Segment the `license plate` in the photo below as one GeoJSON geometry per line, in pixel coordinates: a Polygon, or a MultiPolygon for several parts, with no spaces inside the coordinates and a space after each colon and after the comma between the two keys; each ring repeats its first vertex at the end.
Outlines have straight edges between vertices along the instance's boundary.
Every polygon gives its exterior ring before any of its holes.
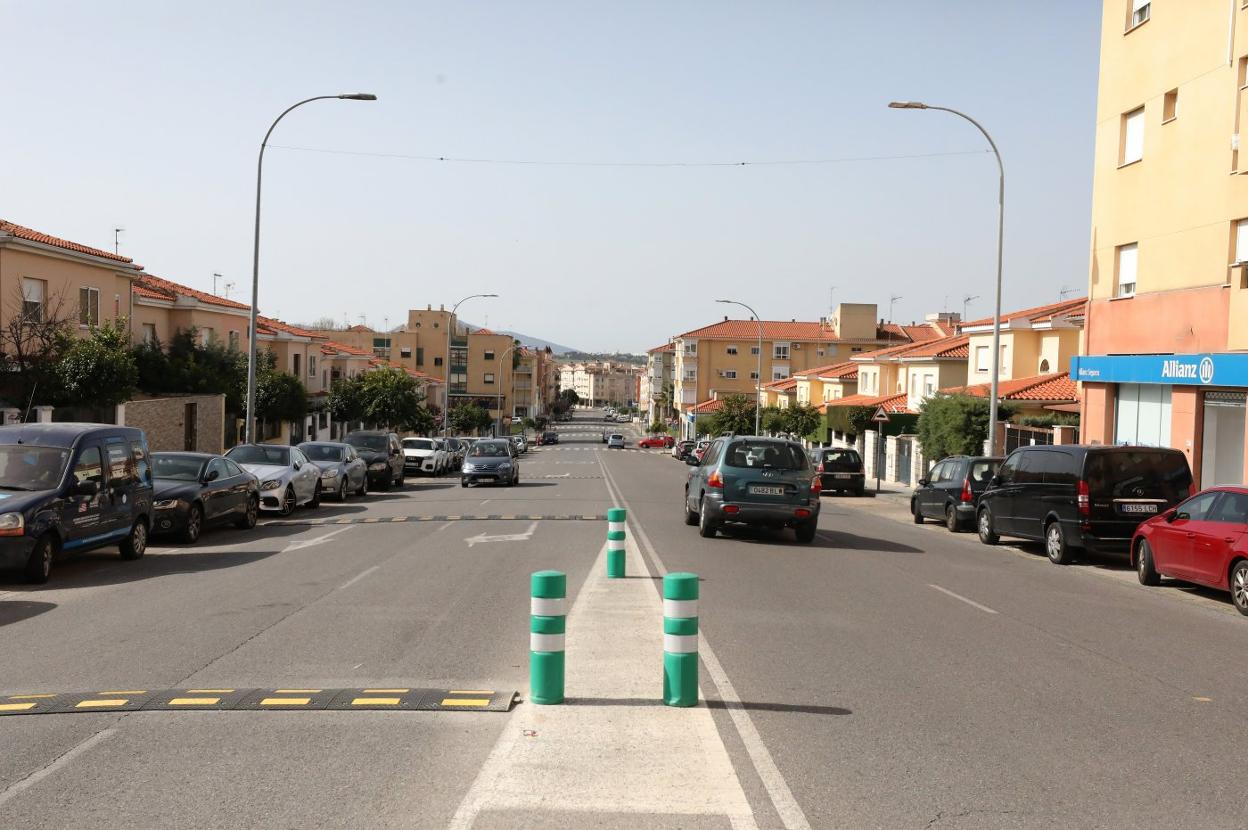
{"type": "Polygon", "coordinates": [[[1133,513],[1152,514],[1158,512],[1158,505],[1150,503],[1130,503],[1120,505],[1121,511],[1125,513],[1133,513]]]}
{"type": "Polygon", "coordinates": [[[496,479],[496,476],[492,475],[479,475],[478,478],[485,481],[492,481],[496,479]]]}
{"type": "Polygon", "coordinates": [[[785,494],[785,489],[781,486],[757,485],[750,485],[749,492],[753,494],[781,496],[785,494]]]}
{"type": "Polygon", "coordinates": [[[833,478],[840,479],[850,479],[853,475],[849,473],[836,473],[833,478]]]}

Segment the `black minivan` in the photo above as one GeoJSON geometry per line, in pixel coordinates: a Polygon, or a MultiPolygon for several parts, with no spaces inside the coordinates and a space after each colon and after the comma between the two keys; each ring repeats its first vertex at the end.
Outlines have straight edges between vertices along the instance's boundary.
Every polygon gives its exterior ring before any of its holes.
{"type": "Polygon", "coordinates": [[[0,427],[0,569],[22,568],[29,582],[47,582],[54,559],[117,543],[122,559],[137,559],[145,553],[151,523],[153,483],[147,442],[142,430],[120,426],[74,423],[32,423],[0,427]]]}
{"type": "Polygon", "coordinates": [[[981,542],[994,545],[1002,535],[1044,542],[1049,559],[1057,564],[1069,564],[1078,550],[1127,554],[1134,531],[1142,521],[1165,511],[1193,493],[1192,475],[1185,455],[1180,450],[1137,446],[1024,446],[1009,454],[980,500],[976,523],[981,542]]]}
{"type": "Polygon", "coordinates": [[[961,456],[949,456],[938,462],[924,478],[920,479],[911,499],[911,511],[915,524],[921,524],[926,519],[942,520],[951,533],[974,523],[979,499],[987,488],[1001,462],[1002,458],[961,456]]]}

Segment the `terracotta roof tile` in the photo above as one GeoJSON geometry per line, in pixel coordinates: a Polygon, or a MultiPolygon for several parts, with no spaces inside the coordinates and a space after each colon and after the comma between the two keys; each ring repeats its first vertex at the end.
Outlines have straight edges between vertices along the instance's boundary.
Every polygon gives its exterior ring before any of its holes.
{"type": "Polygon", "coordinates": [[[763,385],[762,389],[768,389],[776,391],[789,391],[795,389],[797,384],[796,376],[773,381],[763,385]]]}
{"type": "Polygon", "coordinates": [[[918,344],[908,350],[896,356],[900,359],[907,360],[927,358],[942,359],[958,358],[965,359],[969,357],[969,335],[959,335],[940,339],[918,344]]]}
{"type": "Polygon", "coordinates": [[[708,414],[716,412],[722,409],[723,405],[722,399],[713,399],[695,405],[689,410],[696,414],[708,414]]]}
{"type": "Polygon", "coordinates": [[[659,353],[663,352],[674,351],[675,347],[674,342],[670,342],[648,350],[647,353],[659,353]]]}
{"type": "Polygon", "coordinates": [[[859,366],[851,361],[843,361],[805,370],[794,373],[794,377],[808,378],[817,377],[833,377],[844,379],[857,377],[859,366]]]}
{"type": "Polygon", "coordinates": [[[355,356],[373,357],[373,352],[369,350],[357,348],[352,346],[334,341],[325,341],[320,347],[322,354],[331,355],[339,353],[355,356]]]}
{"type": "MultiPolygon", "coordinates": [[[[1001,314],[1002,324],[1014,320],[1050,320],[1054,317],[1082,310],[1087,301],[1082,297],[1001,314]]],[[[993,324],[993,316],[961,323],[962,328],[984,326],[993,324]]]]}
{"type": "MultiPolygon", "coordinates": [[[[1019,401],[1052,401],[1073,402],[1078,400],[1077,386],[1067,372],[1000,381],[998,391],[1001,399],[1019,401]]],[[[964,394],[980,397],[987,397],[992,389],[989,383],[958,387],[940,390],[947,394],[964,394]]]]}
{"type": "Polygon", "coordinates": [[[900,414],[908,413],[908,396],[905,392],[893,395],[885,395],[881,396],[865,394],[859,394],[842,398],[829,400],[819,407],[820,412],[826,412],[829,407],[852,406],[875,407],[884,406],[887,412],[900,414]]]}
{"type": "MultiPolygon", "coordinates": [[[[838,340],[833,331],[819,322],[789,321],[763,321],[763,338],[773,340],[822,341],[834,341],[838,340]]],[[[758,334],[758,322],[753,320],[726,320],[683,333],[678,337],[687,338],[705,338],[757,340],[758,334]]]]}
{"type": "Polygon", "coordinates": [[[77,243],[47,234],[4,220],[0,218],[0,235],[10,235],[16,238],[48,245],[68,250],[111,260],[130,265],[137,270],[142,267],[134,264],[132,259],[121,255],[77,243]]]}
{"type": "Polygon", "coordinates": [[[292,325],[279,320],[257,315],[257,330],[262,331],[266,330],[270,333],[285,333],[293,336],[304,337],[319,340],[328,340],[327,336],[320,333],[292,325]]]}
{"type": "Polygon", "coordinates": [[[206,304],[239,310],[246,310],[250,307],[245,304],[205,292],[150,274],[145,273],[140,275],[133,285],[135,293],[149,298],[173,301],[179,296],[187,297],[206,304]]]}

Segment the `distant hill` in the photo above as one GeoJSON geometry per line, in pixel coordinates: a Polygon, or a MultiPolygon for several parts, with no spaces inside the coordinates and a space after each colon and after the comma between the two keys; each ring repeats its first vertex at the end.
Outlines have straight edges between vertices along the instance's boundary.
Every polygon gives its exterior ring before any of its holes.
{"type": "MultiPolygon", "coordinates": [[[[489,329],[497,333],[510,336],[520,341],[523,346],[538,349],[550,348],[554,354],[561,355],[577,351],[576,349],[539,338],[513,331],[494,329],[489,329]]],[[[465,324],[474,329],[482,327],[465,321],[465,324]]]]}
{"type": "Polygon", "coordinates": [[[589,353],[577,351],[568,351],[559,356],[568,360],[592,362],[609,361],[615,363],[626,363],[634,365],[645,365],[647,361],[646,356],[627,353],[589,353]]]}

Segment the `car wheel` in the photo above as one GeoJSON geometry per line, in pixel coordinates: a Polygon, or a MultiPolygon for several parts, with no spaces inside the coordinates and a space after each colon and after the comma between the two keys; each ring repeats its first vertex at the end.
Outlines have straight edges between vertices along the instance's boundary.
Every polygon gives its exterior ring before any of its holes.
{"type": "Polygon", "coordinates": [[[1151,547],[1147,539],[1141,539],[1138,545],[1136,553],[1137,559],[1136,566],[1137,576],[1140,583],[1146,586],[1156,586],[1160,584],[1160,576],[1156,570],[1151,547]]]}
{"type": "Polygon", "coordinates": [[[468,483],[466,479],[461,478],[461,483],[460,481],[461,488],[466,488],[468,487],[468,483]]]}
{"type": "Polygon", "coordinates": [[[913,522],[915,524],[921,525],[925,521],[918,504],[917,499],[912,499],[910,506],[913,522]]]}
{"type": "Polygon", "coordinates": [[[699,520],[699,516],[698,512],[689,509],[688,502],[688,492],[686,488],[683,504],[684,521],[687,526],[694,526],[698,524],[699,520]]]}
{"type": "Polygon", "coordinates": [[[983,544],[994,545],[998,543],[1000,539],[999,535],[995,532],[991,514],[989,509],[985,507],[980,510],[977,517],[977,530],[979,539],[983,544]]]}
{"type": "Polygon", "coordinates": [[[795,534],[796,540],[800,543],[810,543],[814,540],[817,529],[817,522],[811,521],[802,524],[795,527],[795,534]]]}
{"type": "Polygon", "coordinates": [[[322,495],[322,488],[320,480],[316,482],[312,499],[308,502],[307,507],[310,509],[314,509],[320,506],[322,495]]]}
{"type": "Polygon", "coordinates": [[[1054,564],[1067,565],[1073,560],[1061,525],[1059,521],[1053,520],[1045,527],[1045,546],[1048,557],[1054,564]]]}
{"type": "Polygon", "coordinates": [[[361,483],[356,491],[356,495],[363,496],[367,494],[368,488],[368,482],[367,475],[364,475],[361,480],[361,483]]]}
{"type": "Polygon", "coordinates": [[[1241,614],[1248,615],[1248,560],[1239,560],[1232,566],[1229,578],[1232,600],[1235,607],[1241,614]]]}
{"type": "Polygon", "coordinates": [[[700,504],[698,528],[700,536],[704,538],[714,538],[716,534],[716,526],[711,522],[709,510],[704,498],[700,504]]]}
{"type": "Polygon", "coordinates": [[[296,498],[292,486],[288,485],[285,490],[282,499],[281,506],[279,510],[279,515],[285,517],[291,515],[294,511],[296,507],[296,498]]]}
{"type": "Polygon", "coordinates": [[[346,502],[349,497],[349,489],[345,475],[341,480],[339,485],[337,499],[340,502],[346,502]]]}
{"type": "Polygon", "coordinates": [[[202,507],[198,504],[193,503],[190,507],[188,513],[185,526],[181,534],[181,541],[187,544],[194,544],[198,539],[202,530],[203,514],[202,507]]]}
{"type": "Polygon", "coordinates": [[[144,520],[140,517],[134,523],[129,534],[119,544],[121,559],[134,560],[141,558],[146,550],[148,538],[148,529],[144,520]]]}
{"type": "Polygon", "coordinates": [[[249,530],[255,527],[258,519],[259,507],[257,496],[249,496],[246,510],[243,516],[236,520],[235,526],[240,529],[249,530]]]}
{"type": "Polygon", "coordinates": [[[960,524],[958,520],[956,510],[953,505],[947,505],[945,512],[945,524],[948,530],[955,533],[959,530],[960,524]]]}
{"type": "Polygon", "coordinates": [[[24,571],[25,580],[32,584],[45,584],[49,579],[56,548],[54,538],[49,534],[45,534],[37,539],[25,566],[24,571]]]}

